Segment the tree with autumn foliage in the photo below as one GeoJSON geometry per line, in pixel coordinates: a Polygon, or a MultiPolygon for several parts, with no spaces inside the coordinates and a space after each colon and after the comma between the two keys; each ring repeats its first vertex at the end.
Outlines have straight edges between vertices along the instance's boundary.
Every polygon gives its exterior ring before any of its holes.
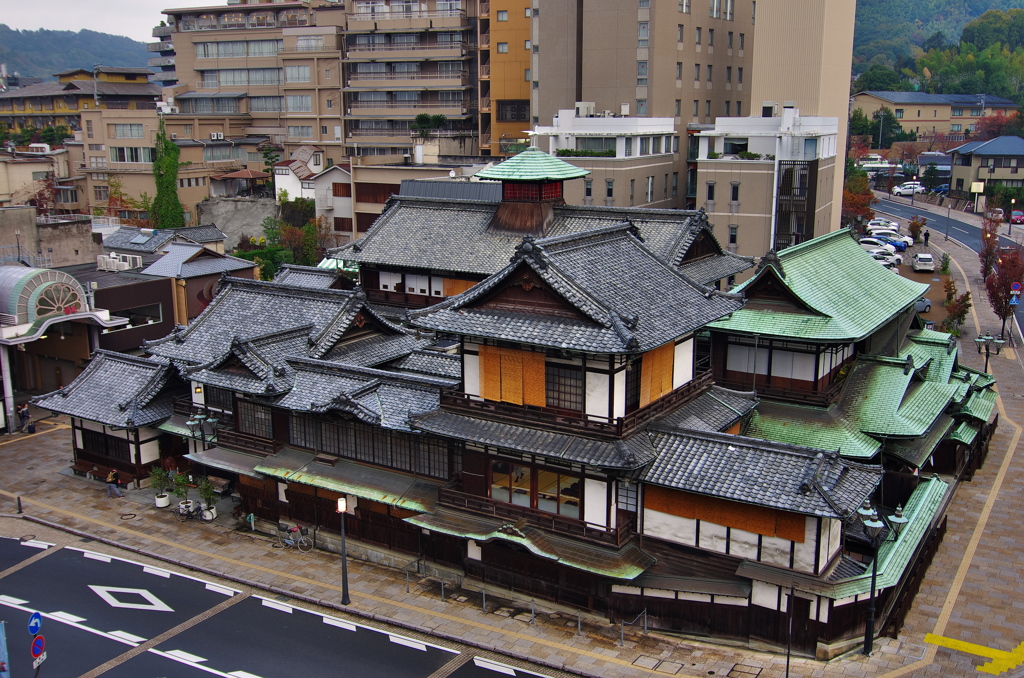
{"type": "Polygon", "coordinates": [[[942,322],[943,330],[955,336],[960,336],[960,328],[966,320],[967,315],[972,305],[970,290],[958,296],[955,280],[948,278],[944,284],[946,297],[943,305],[947,311],[947,316],[942,322]]]}
{"type": "Polygon", "coordinates": [[[997,230],[999,225],[999,221],[986,215],[983,220],[982,231],[982,245],[979,257],[981,267],[980,271],[982,279],[987,279],[994,269],[998,259],[999,238],[997,230]]]}
{"type": "Polygon", "coordinates": [[[1005,335],[1007,319],[1013,315],[1016,307],[1010,303],[1012,297],[1010,288],[1013,283],[1024,283],[1024,259],[1022,259],[1020,248],[1014,248],[1003,253],[998,259],[996,270],[987,277],[985,281],[989,302],[994,312],[1002,321],[1000,337],[1005,335]]]}
{"type": "Polygon", "coordinates": [[[856,169],[851,172],[844,185],[841,217],[844,224],[850,225],[860,219],[866,222],[874,218],[875,214],[871,207],[873,203],[877,202],[870,188],[867,175],[863,170],[856,169]]]}

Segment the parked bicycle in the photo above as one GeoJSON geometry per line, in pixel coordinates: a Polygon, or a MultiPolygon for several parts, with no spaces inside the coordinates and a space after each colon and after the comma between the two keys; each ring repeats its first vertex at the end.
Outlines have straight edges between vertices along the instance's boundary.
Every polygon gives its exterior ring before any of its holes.
{"type": "Polygon", "coordinates": [[[204,510],[200,502],[194,502],[189,510],[184,510],[179,507],[176,515],[179,522],[184,522],[193,519],[203,522],[211,522],[213,518],[212,514],[204,510]]]}
{"type": "Polygon", "coordinates": [[[282,523],[278,523],[278,535],[279,543],[274,546],[280,548],[288,548],[295,547],[301,552],[306,553],[311,551],[314,545],[312,540],[308,536],[308,528],[299,526],[289,527],[282,523]]]}

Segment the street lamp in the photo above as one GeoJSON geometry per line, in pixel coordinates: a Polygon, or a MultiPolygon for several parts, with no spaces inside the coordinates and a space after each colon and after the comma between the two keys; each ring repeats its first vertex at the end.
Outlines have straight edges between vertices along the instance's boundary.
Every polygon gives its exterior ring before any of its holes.
{"type": "Polygon", "coordinates": [[[1013,220],[1012,222],[1015,205],[1015,198],[1011,198],[1011,213],[1010,218],[1008,224],[1008,230],[1007,235],[1012,237],[1012,228],[1013,220]]]}
{"type": "Polygon", "coordinates": [[[341,604],[346,605],[350,605],[350,600],[348,584],[346,536],[345,527],[345,514],[347,511],[347,496],[338,497],[337,504],[337,512],[340,518],[341,552],[342,580],[342,595],[341,604]]]}
{"type": "Polygon", "coordinates": [[[982,354],[982,347],[984,347],[985,361],[983,372],[988,373],[990,353],[991,346],[995,345],[995,354],[998,355],[1002,346],[1006,342],[1001,337],[997,338],[989,334],[985,334],[974,339],[978,349],[978,353],[982,354]]]}
{"type": "Polygon", "coordinates": [[[207,435],[212,441],[215,435],[218,424],[218,420],[200,412],[195,414],[186,423],[193,437],[198,435],[201,438],[203,451],[207,450],[207,435]]]}
{"type": "MultiPolygon", "coordinates": [[[[868,656],[872,653],[875,621],[875,607],[878,553],[881,543],[889,539],[889,535],[882,536],[886,525],[879,517],[876,509],[871,506],[870,500],[866,499],[863,505],[858,511],[863,524],[864,530],[871,542],[873,554],[870,599],[864,639],[863,654],[868,656]]],[[[902,504],[896,508],[895,514],[889,517],[890,534],[895,542],[903,529],[910,521],[903,516],[902,504]]]]}
{"type": "Polygon", "coordinates": [[[911,187],[911,206],[914,206],[915,197],[917,190],[917,184],[916,186],[917,179],[917,175],[913,175],[913,183],[911,187]]]}

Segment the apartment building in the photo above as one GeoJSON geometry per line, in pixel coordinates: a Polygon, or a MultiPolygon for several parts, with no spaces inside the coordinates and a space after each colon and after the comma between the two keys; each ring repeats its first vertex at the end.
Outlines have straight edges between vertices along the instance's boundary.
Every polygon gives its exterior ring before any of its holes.
{"type": "Polygon", "coordinates": [[[1010,114],[1017,108],[1017,104],[1004,98],[986,95],[954,94],[936,94],[920,92],[861,91],[854,95],[852,108],[860,110],[869,117],[883,107],[890,109],[903,129],[917,133],[919,138],[944,136],[953,141],[963,141],[967,133],[977,130],[979,121],[984,115],[1010,114]]]}

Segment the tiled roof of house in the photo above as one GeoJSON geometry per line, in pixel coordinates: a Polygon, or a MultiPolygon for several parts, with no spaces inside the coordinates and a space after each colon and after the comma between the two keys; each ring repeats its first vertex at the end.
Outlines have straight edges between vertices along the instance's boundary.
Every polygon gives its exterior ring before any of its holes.
{"type": "Polygon", "coordinates": [[[722,431],[752,412],[759,403],[755,392],[742,392],[714,386],[702,394],[652,424],[650,429],[667,431],[682,430],[722,431]]]}
{"type": "Polygon", "coordinates": [[[302,266],[291,264],[283,264],[275,276],[274,281],[282,284],[320,289],[329,289],[337,279],[337,269],[330,269],[308,266],[302,266]]]}
{"type": "Polygon", "coordinates": [[[164,389],[173,375],[169,362],[162,359],[147,359],[99,349],[84,371],[69,385],[50,393],[34,398],[32,402],[38,407],[111,426],[130,428],[154,424],[170,416],[172,412],[172,394],[164,389]]]}
{"type": "MultiPolygon", "coordinates": [[[[954,105],[981,108],[982,105],[980,95],[968,94],[940,94],[921,92],[862,91],[854,95],[870,95],[895,104],[954,105]]],[[[984,101],[985,108],[1002,108],[1017,107],[1017,103],[998,96],[986,95],[984,101]]]]}
{"type": "Polygon", "coordinates": [[[744,292],[755,289],[763,276],[772,276],[811,310],[797,308],[785,302],[758,301],[738,310],[729,317],[712,323],[713,328],[728,332],[821,341],[854,341],[866,337],[913,304],[927,289],[927,285],[896,276],[878,265],[850,235],[849,230],[840,230],[782,250],[776,256],[782,271],[781,276],[774,265],[763,265],[758,274],[733,291],[744,292]]]}
{"type": "MultiPolygon", "coordinates": [[[[386,209],[363,238],[331,251],[331,257],[389,268],[406,269],[429,269],[484,276],[495,273],[504,267],[521,241],[521,234],[487,228],[500,203],[495,201],[393,196],[386,209]]],[[[546,232],[548,238],[591,230],[628,222],[637,228],[646,246],[660,258],[673,266],[690,267],[687,274],[700,284],[708,284],[753,265],[752,260],[727,253],[691,262],[683,262],[689,248],[700,235],[710,238],[715,249],[722,251],[710,230],[706,215],[701,211],[567,205],[555,205],[546,232]]]]}
{"type": "Polygon", "coordinates": [[[481,179],[519,181],[561,180],[579,178],[589,175],[590,171],[577,167],[548,154],[532,146],[523,151],[489,168],[477,172],[475,176],[481,179]]]}
{"type": "Polygon", "coordinates": [[[110,250],[118,250],[152,254],[156,252],[176,236],[174,229],[143,229],[135,227],[121,226],[118,230],[106,235],[103,240],[103,247],[110,250]]]}
{"type": "Polygon", "coordinates": [[[809,515],[847,518],[871,495],[881,478],[881,468],[842,460],[836,453],[725,434],[706,432],[673,433],[653,431],[652,440],[658,456],[644,476],[646,482],[704,495],[809,515]]]}
{"type": "Polygon", "coordinates": [[[462,356],[455,355],[429,350],[414,350],[407,356],[392,364],[392,368],[399,371],[409,372],[445,378],[461,379],[462,373],[462,356]]]}
{"type": "Polygon", "coordinates": [[[695,284],[654,256],[642,243],[629,223],[575,234],[537,240],[525,238],[512,261],[504,269],[465,292],[432,307],[408,313],[412,324],[446,333],[480,336],[526,344],[597,353],[630,353],[653,350],[741,307],[743,299],[695,284]],[[518,270],[530,270],[552,294],[557,295],[578,312],[578,317],[564,317],[544,313],[476,305],[493,291],[518,283],[511,278],[518,270]]]}
{"type": "Polygon", "coordinates": [[[31,97],[65,96],[71,94],[81,96],[91,96],[95,92],[102,96],[133,96],[149,100],[158,98],[161,93],[161,86],[141,81],[137,83],[118,83],[101,81],[94,84],[93,80],[77,80],[69,82],[47,82],[35,84],[1,93],[0,99],[19,99],[31,97]]]}
{"type": "Polygon", "coordinates": [[[195,242],[199,243],[220,242],[226,240],[226,235],[213,224],[203,225],[173,229],[174,233],[180,236],[183,236],[195,242]]]}
{"type": "Polygon", "coordinates": [[[822,408],[762,400],[753,414],[747,430],[748,436],[797,445],[805,445],[819,449],[838,450],[843,457],[856,459],[871,459],[881,450],[881,442],[862,432],[848,420],[838,405],[822,408]]]}
{"type": "Polygon", "coordinates": [[[407,334],[399,334],[385,337],[377,335],[363,338],[335,346],[323,356],[324,360],[357,366],[374,367],[407,356],[414,350],[424,348],[433,342],[433,338],[420,338],[407,334]]]}
{"type": "Polygon", "coordinates": [[[987,156],[1024,156],[1024,138],[1016,136],[1001,136],[991,140],[970,142],[953,149],[949,152],[963,155],[972,154],[987,156]]]}
{"type": "Polygon", "coordinates": [[[251,261],[214,252],[199,244],[173,242],[168,245],[168,253],[142,271],[143,274],[157,276],[185,279],[252,268],[255,264],[251,261]]]}

